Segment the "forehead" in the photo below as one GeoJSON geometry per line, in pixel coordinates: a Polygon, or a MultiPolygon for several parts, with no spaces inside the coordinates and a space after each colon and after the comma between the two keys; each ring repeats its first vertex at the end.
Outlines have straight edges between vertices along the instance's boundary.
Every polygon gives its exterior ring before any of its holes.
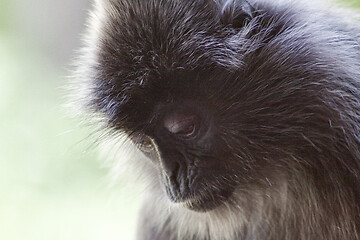
{"type": "Polygon", "coordinates": [[[141,85],[152,76],[171,72],[194,71],[195,67],[200,70],[211,69],[218,66],[223,66],[234,61],[236,53],[226,42],[226,30],[218,21],[218,15],[214,1],[174,1],[140,0],[132,1],[124,0],[120,1],[111,1],[105,7],[106,17],[103,21],[99,44],[100,52],[98,58],[99,64],[109,71],[105,74],[112,75],[121,75],[126,80],[136,81],[141,85]]]}

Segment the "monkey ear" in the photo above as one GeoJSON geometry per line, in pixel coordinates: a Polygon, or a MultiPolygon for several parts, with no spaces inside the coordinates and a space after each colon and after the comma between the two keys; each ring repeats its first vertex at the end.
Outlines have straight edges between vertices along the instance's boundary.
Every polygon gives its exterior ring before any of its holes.
{"type": "Polygon", "coordinates": [[[229,26],[229,25],[236,29],[240,29],[254,17],[255,9],[247,0],[226,0],[221,9],[221,16],[220,20],[223,25],[229,26]]]}

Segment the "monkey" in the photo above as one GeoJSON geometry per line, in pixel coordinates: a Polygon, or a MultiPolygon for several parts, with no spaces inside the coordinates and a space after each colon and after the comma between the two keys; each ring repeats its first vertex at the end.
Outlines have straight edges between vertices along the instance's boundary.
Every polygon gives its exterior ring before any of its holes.
{"type": "Polygon", "coordinates": [[[348,15],[328,10],[324,2],[247,0],[97,0],[95,5],[85,38],[85,45],[78,60],[75,84],[78,88],[79,99],[77,103],[100,128],[104,136],[119,137],[135,152],[127,161],[135,166],[133,175],[143,175],[147,185],[139,216],[137,240],[319,240],[360,239],[360,32],[357,21],[346,21],[348,15]]]}

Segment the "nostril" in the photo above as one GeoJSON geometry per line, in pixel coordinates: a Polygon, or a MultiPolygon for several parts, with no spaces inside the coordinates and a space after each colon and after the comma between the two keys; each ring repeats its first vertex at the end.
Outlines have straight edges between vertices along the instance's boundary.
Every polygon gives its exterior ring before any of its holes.
{"type": "Polygon", "coordinates": [[[170,133],[187,137],[195,136],[199,128],[199,119],[196,115],[190,114],[192,115],[178,114],[174,114],[164,119],[164,126],[170,133]]]}

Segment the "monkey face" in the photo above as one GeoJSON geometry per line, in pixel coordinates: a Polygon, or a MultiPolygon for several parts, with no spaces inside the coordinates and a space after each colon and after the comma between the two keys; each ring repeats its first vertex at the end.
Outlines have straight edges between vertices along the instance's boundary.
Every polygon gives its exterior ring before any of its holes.
{"type": "MultiPolygon", "coordinates": [[[[149,76],[149,80],[142,86],[132,86],[131,92],[125,95],[129,98],[115,108],[113,126],[114,130],[125,132],[129,137],[151,162],[158,174],[164,193],[172,202],[180,204],[187,208],[197,211],[205,211],[210,210],[220,205],[230,197],[236,185],[234,179],[237,161],[233,161],[232,151],[224,140],[223,121],[224,114],[218,111],[218,103],[212,102],[212,95],[219,91],[218,80],[210,84],[215,72],[207,73],[203,71],[180,70],[163,71],[161,75],[149,76]]],[[[123,90],[123,86],[114,85],[113,89],[118,89],[117,96],[123,90]]],[[[223,77],[217,76],[216,78],[223,79],[223,77]]]]}
{"type": "Polygon", "coordinates": [[[170,200],[176,203],[180,203],[190,209],[198,211],[205,211],[215,208],[229,197],[234,189],[233,184],[225,174],[229,175],[231,170],[226,168],[226,160],[228,154],[221,145],[218,134],[219,130],[217,126],[215,117],[209,107],[200,102],[192,101],[182,101],[163,104],[159,104],[155,112],[157,116],[152,116],[151,125],[148,125],[145,134],[135,134],[132,138],[134,142],[138,145],[140,150],[154,162],[158,169],[163,187],[170,200]]]}
{"type": "Polygon", "coordinates": [[[224,96],[232,96],[233,83],[223,73],[232,73],[241,61],[236,51],[225,40],[239,28],[251,21],[253,8],[245,1],[221,6],[214,1],[137,1],[131,2],[125,1],[107,1],[101,8],[104,15],[103,21],[98,26],[95,60],[88,66],[91,70],[93,83],[92,95],[89,104],[92,109],[103,114],[107,122],[108,127],[116,131],[125,132],[153,163],[159,174],[165,192],[171,201],[182,204],[186,207],[198,211],[205,211],[215,208],[230,197],[235,187],[234,177],[237,173],[232,148],[226,141],[224,129],[232,130],[223,125],[225,115],[224,111],[232,105],[233,100],[224,96]],[[222,91],[228,91],[221,99],[222,91]]]}

